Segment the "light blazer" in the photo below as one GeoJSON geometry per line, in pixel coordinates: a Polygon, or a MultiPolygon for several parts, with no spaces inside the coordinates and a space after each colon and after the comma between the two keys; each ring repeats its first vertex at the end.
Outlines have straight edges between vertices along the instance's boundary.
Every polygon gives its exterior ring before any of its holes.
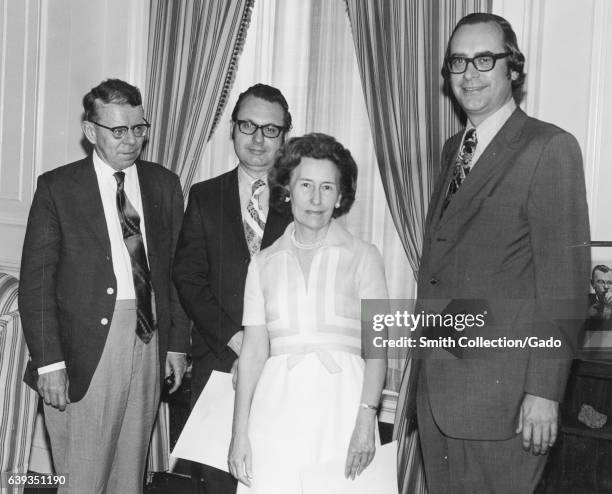
{"type": "MultiPolygon", "coordinates": [[[[110,328],[117,292],[116,280],[113,270],[110,242],[97,180],[91,156],[58,168],[40,176],[29,216],[23,249],[19,295],[19,309],[31,358],[24,380],[36,389],[37,368],[65,360],[69,379],[69,396],[73,403],[84,396],[100,358],[110,328]]],[[[155,297],[159,336],[160,376],[163,380],[166,351],[187,352],[189,342],[188,323],[171,281],[171,269],[174,249],[182,221],[183,201],[179,180],[175,174],[157,164],[138,160],[136,164],[140,186],[147,239],[148,257],[155,297]]]]}
{"type": "Polygon", "coordinates": [[[490,143],[441,217],[441,210],[463,134],[456,135],[446,142],[442,155],[443,170],[434,191],[428,213],[418,285],[419,307],[424,310],[438,310],[452,300],[457,314],[461,312],[462,299],[476,299],[477,303],[465,304],[468,311],[487,311],[485,326],[452,333],[456,336],[495,338],[553,337],[563,342],[563,350],[539,349],[525,350],[476,348],[462,350],[459,358],[442,349],[426,351],[424,367],[432,411],[439,427],[448,436],[465,439],[506,439],[513,436],[524,392],[561,402],[571,361],[571,352],[565,351],[574,342],[586,309],[590,256],[588,247],[574,247],[589,240],[589,225],[581,153],[575,138],[557,127],[529,117],[518,108],[490,143]]]}
{"type": "MultiPolygon", "coordinates": [[[[194,371],[195,377],[192,383],[192,396],[197,396],[205,384],[212,370],[229,371],[236,356],[227,344],[234,334],[242,328],[244,290],[250,255],[244,234],[238,186],[238,171],[236,167],[227,173],[194,185],[191,189],[175,257],[173,276],[184,309],[193,322],[195,329],[192,333],[192,353],[197,367],[194,371]]],[[[285,217],[270,208],[267,219],[261,249],[267,247],[280,237],[291,220],[290,215],[285,217]]]]}

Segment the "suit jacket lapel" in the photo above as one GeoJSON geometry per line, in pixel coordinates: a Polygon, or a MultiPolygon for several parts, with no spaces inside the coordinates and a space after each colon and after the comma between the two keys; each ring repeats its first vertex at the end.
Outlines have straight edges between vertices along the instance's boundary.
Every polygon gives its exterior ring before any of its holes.
{"type": "MultiPolygon", "coordinates": [[[[221,201],[222,203],[222,211],[223,219],[227,226],[228,231],[232,237],[244,257],[250,257],[250,255],[246,241],[242,219],[238,180],[238,169],[236,168],[228,174],[223,186],[221,201]]],[[[230,238],[226,240],[233,241],[230,238]]]]}
{"type": "Polygon", "coordinates": [[[282,215],[272,208],[270,206],[268,214],[261,246],[261,250],[273,244],[284,232],[287,226],[292,221],[291,215],[282,215]]]}
{"type": "MultiPolygon", "coordinates": [[[[162,232],[161,233],[162,223],[160,220],[160,195],[159,186],[153,178],[150,173],[147,173],[146,168],[141,161],[137,160],[136,164],[141,196],[146,234],[148,255],[149,259],[157,253],[156,239],[161,238],[162,232]]],[[[152,265],[150,259],[148,264],[152,265]]]]}
{"type": "MultiPolygon", "coordinates": [[[[451,224],[455,226],[468,220],[479,207],[481,202],[489,195],[491,191],[487,184],[502,174],[506,167],[510,165],[512,154],[509,150],[520,146],[519,140],[522,128],[527,118],[526,114],[521,110],[517,108],[493,139],[482,154],[466,179],[452,199],[448,207],[437,224],[437,229],[442,229],[451,224]]],[[[452,173],[452,162],[445,181],[446,188],[438,199],[438,206],[441,207],[452,173]]],[[[454,162],[454,152],[452,160],[454,162]]]]}
{"type": "Polygon", "coordinates": [[[75,207],[82,218],[81,222],[83,227],[92,230],[105,252],[110,256],[111,252],[110,240],[106,223],[99,186],[91,155],[82,161],[81,166],[77,166],[74,176],[76,182],[75,193],[77,199],[75,207]]]}
{"type": "Polygon", "coordinates": [[[441,219],[442,208],[449,186],[453,173],[456,158],[463,134],[462,132],[452,136],[447,146],[448,154],[445,163],[442,163],[442,172],[431,198],[426,225],[429,225],[429,230],[435,229],[441,219]]]}

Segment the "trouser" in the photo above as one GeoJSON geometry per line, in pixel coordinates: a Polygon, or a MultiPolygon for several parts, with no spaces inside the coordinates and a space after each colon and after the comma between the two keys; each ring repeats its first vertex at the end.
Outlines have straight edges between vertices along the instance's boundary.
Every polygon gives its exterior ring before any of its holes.
{"type": "Polygon", "coordinates": [[[159,380],[158,336],[156,332],[148,345],[135,335],[136,309],[134,300],[117,300],[105,347],[88,389],[83,399],[75,403],[68,404],[66,410],[62,412],[45,404],[45,420],[50,438],[56,474],[68,474],[68,487],[60,489],[59,493],[94,494],[142,493],[146,456],[154,421],[156,417],[160,396],[159,380]]]}

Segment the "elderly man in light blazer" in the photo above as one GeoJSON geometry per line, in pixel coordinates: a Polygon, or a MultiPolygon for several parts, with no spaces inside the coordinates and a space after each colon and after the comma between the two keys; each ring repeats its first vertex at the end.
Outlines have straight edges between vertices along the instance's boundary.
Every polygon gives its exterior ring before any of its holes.
{"type": "MultiPolygon", "coordinates": [[[[589,259],[588,249],[580,246],[590,238],[581,153],[574,137],[556,126],[529,117],[516,105],[512,92],[521,90],[524,60],[509,22],[496,15],[478,13],[462,18],[453,32],[447,48],[443,75],[455,99],[467,116],[467,128],[447,141],[442,152],[442,168],[429,207],[418,283],[419,305],[425,311],[439,311],[441,306],[454,315],[471,313],[484,315],[485,326],[450,331],[457,347],[424,350],[418,386],[417,415],[429,493],[532,493],[541,476],[547,452],[555,441],[558,429],[558,405],[563,396],[572,356],[572,343],[580,326],[575,317],[585,313],[589,259]],[[501,342],[515,338],[532,343],[549,342],[560,348],[514,348],[502,342],[498,348],[487,348],[483,340],[501,342]],[[476,343],[474,348],[460,348],[459,341],[462,336],[476,343]]],[[[425,334],[432,338],[431,328],[424,328],[425,334]]]]}

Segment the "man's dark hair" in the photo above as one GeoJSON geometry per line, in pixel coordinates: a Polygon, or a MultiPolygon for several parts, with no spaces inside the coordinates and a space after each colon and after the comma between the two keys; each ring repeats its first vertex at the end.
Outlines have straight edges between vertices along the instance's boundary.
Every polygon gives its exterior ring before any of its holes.
{"type": "Polygon", "coordinates": [[[265,84],[258,83],[250,87],[245,91],[240,94],[231,115],[231,121],[236,122],[240,107],[243,101],[249,96],[256,97],[272,103],[277,103],[282,107],[284,115],[283,118],[283,126],[285,132],[291,129],[292,123],[292,119],[287,101],[279,89],[265,84]]]}
{"type": "Polygon", "coordinates": [[[597,271],[604,273],[604,274],[610,272],[612,269],[609,267],[605,265],[597,265],[593,268],[591,276],[591,280],[594,280],[594,276],[597,271]]]}
{"type": "Polygon", "coordinates": [[[142,99],[140,91],[138,88],[124,81],[117,79],[107,79],[89,91],[83,98],[83,104],[85,115],[85,120],[92,121],[97,117],[96,112],[96,100],[100,100],[104,104],[112,103],[122,105],[128,104],[131,106],[138,106],[142,105],[142,99]]]}
{"type": "Polygon", "coordinates": [[[349,150],[345,148],[334,137],[321,133],[311,133],[303,136],[291,138],[279,149],[274,166],[269,171],[270,206],[282,214],[287,214],[291,207],[286,199],[289,195],[287,188],[290,182],[292,172],[300,163],[303,157],[308,157],[319,160],[328,160],[335,164],[340,176],[340,190],[341,196],[340,207],[334,209],[332,216],[336,218],[345,214],[349,211],[355,199],[357,178],[358,171],[357,166],[349,150]]]}
{"type": "Polygon", "coordinates": [[[442,70],[442,76],[446,82],[450,77],[450,73],[447,67],[446,62],[451,55],[450,50],[452,40],[455,33],[461,26],[485,23],[493,23],[498,25],[502,29],[505,49],[509,54],[507,58],[508,77],[511,71],[515,71],[518,75],[517,79],[512,81],[512,87],[514,92],[520,91],[524,83],[525,77],[524,68],[525,58],[523,54],[519,49],[516,35],[508,21],[502,17],[494,14],[478,12],[470,14],[462,18],[455,27],[448,42],[445,54],[442,70]]]}

